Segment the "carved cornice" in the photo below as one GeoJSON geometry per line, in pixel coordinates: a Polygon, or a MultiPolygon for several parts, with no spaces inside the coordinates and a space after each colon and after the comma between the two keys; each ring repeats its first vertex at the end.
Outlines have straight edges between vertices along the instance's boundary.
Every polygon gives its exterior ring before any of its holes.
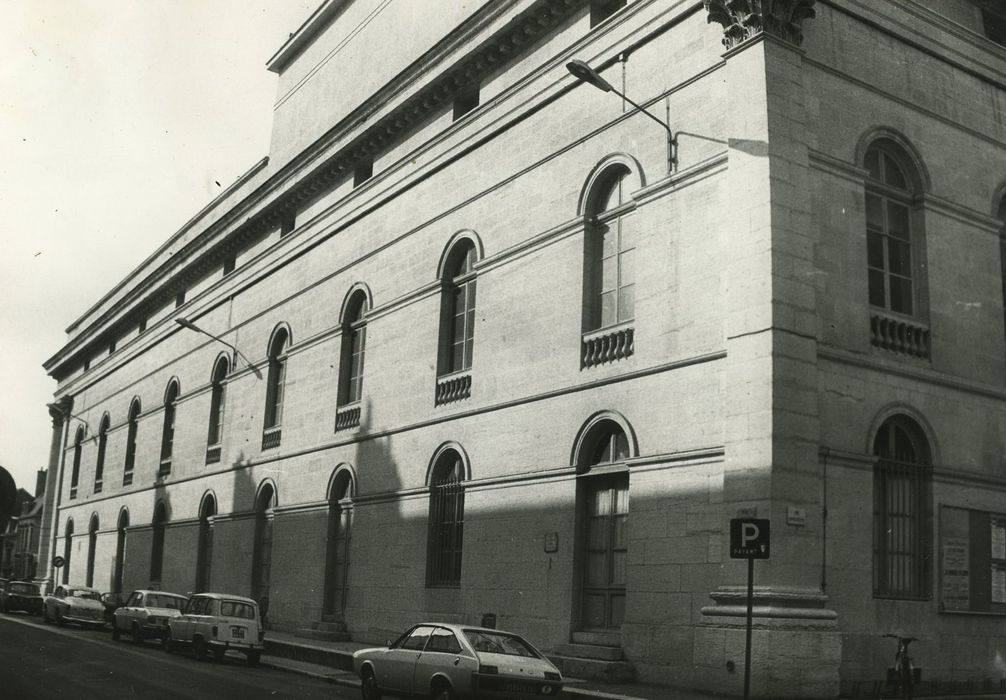
{"type": "Polygon", "coordinates": [[[801,24],[803,20],[815,17],[814,5],[816,0],[704,0],[704,6],[708,14],[708,22],[716,22],[722,25],[724,29],[723,45],[729,50],[746,41],[762,34],[766,34],[799,46],[803,39],[801,24]]]}

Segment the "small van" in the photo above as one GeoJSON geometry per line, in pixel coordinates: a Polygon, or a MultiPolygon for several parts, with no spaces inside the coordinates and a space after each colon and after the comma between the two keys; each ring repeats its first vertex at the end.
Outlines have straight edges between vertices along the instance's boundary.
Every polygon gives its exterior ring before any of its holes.
{"type": "Polygon", "coordinates": [[[165,646],[168,652],[190,647],[197,660],[206,660],[211,653],[216,660],[221,660],[229,649],[245,654],[249,666],[258,665],[264,645],[264,633],[256,601],[242,596],[217,593],[201,593],[192,596],[179,616],[168,619],[169,634],[165,646]]]}

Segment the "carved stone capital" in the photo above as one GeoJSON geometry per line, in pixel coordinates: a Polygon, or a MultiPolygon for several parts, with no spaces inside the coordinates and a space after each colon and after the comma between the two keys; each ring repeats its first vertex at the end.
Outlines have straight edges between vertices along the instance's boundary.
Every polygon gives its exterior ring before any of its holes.
{"type": "Polygon", "coordinates": [[[47,405],[54,429],[58,430],[62,425],[64,421],[70,414],[73,404],[73,399],[69,396],[65,396],[55,403],[51,403],[47,405]]]}
{"type": "Polygon", "coordinates": [[[722,25],[724,29],[723,45],[729,50],[748,40],[764,33],[799,46],[803,39],[801,24],[803,20],[815,17],[814,7],[816,0],[704,0],[704,6],[708,14],[708,22],[716,22],[722,25]]]}

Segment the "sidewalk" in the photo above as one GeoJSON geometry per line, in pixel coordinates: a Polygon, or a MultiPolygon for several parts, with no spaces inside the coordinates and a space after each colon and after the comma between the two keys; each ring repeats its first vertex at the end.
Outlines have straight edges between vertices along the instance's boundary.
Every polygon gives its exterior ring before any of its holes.
{"type": "MultiPolygon", "coordinates": [[[[338,685],[359,688],[359,679],[347,665],[353,651],[372,645],[349,642],[331,642],[301,638],[289,633],[271,631],[266,634],[267,649],[261,660],[262,665],[281,670],[327,680],[338,685]],[[269,651],[270,642],[303,651],[305,656],[314,657],[326,655],[336,661],[333,663],[318,663],[279,656],[269,651]]],[[[610,684],[590,682],[571,678],[564,678],[564,697],[580,700],[723,700],[723,696],[661,686],[651,686],[639,684],[610,684]]]]}
{"type": "MultiPolygon", "coordinates": [[[[338,685],[359,688],[359,679],[352,670],[351,658],[353,651],[373,645],[350,642],[330,642],[297,637],[293,634],[271,631],[266,634],[266,651],[260,660],[263,666],[323,679],[338,685]],[[289,658],[272,653],[269,646],[282,646],[284,654],[291,653],[302,658],[289,658]]],[[[724,700],[728,697],[694,690],[638,684],[609,684],[586,681],[573,678],[564,678],[564,697],[574,700],[724,700]]],[[[1006,700],[1006,694],[989,694],[939,696],[927,695],[923,700],[1006,700]]]]}

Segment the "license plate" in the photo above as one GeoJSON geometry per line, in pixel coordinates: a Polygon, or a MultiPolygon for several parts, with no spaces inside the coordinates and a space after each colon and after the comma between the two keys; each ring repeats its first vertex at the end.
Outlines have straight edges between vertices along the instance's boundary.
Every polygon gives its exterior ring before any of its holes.
{"type": "Polygon", "coordinates": [[[233,638],[241,639],[245,638],[245,628],[241,627],[233,626],[235,627],[231,627],[231,634],[233,638]]]}

